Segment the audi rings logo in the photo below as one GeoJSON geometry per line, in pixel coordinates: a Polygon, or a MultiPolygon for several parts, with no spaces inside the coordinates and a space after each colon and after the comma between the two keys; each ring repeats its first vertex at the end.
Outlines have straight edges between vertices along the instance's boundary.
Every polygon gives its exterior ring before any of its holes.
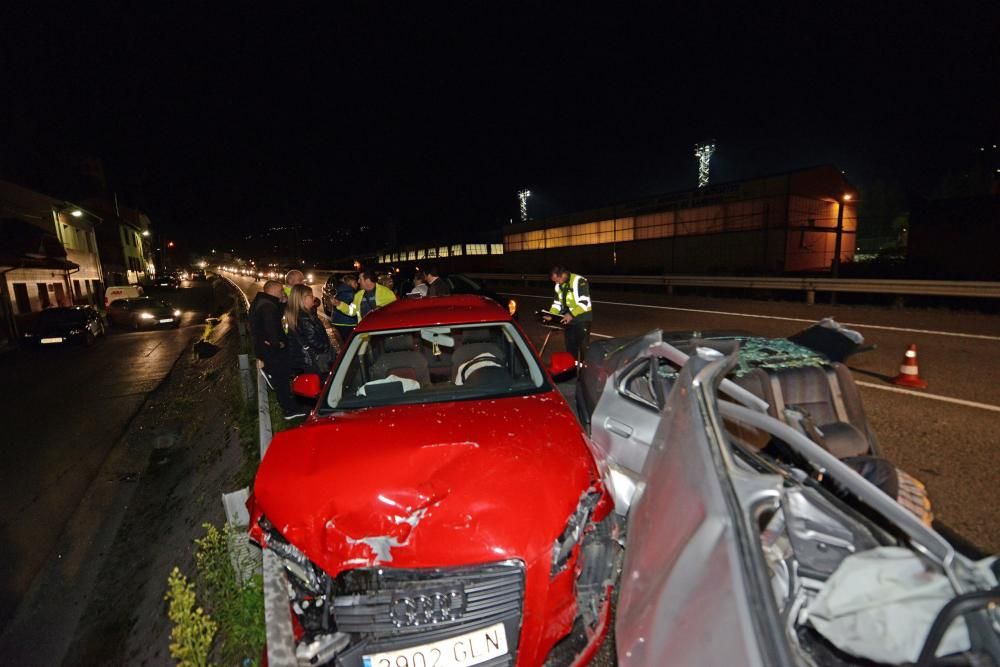
{"type": "Polygon", "coordinates": [[[451,620],[461,617],[465,607],[465,598],[464,591],[459,588],[445,590],[416,592],[409,595],[394,595],[390,609],[390,617],[396,627],[404,627],[428,625],[451,620]]]}

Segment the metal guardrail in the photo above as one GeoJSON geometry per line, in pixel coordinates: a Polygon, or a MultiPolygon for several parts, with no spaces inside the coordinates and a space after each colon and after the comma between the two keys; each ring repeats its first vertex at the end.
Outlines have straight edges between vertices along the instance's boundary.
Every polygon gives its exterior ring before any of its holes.
{"type": "MultiPolygon", "coordinates": [[[[806,292],[808,301],[817,292],[886,294],[891,295],[914,295],[977,298],[1000,298],[1000,282],[974,281],[945,281],[889,279],[852,279],[773,277],[730,277],[679,275],[648,276],[626,275],[587,275],[590,284],[641,285],[666,287],[669,291],[676,287],[712,287],[738,289],[762,289],[806,292]]],[[[544,274],[477,273],[468,275],[477,279],[516,282],[548,282],[548,276],[544,274]]]]}
{"type": "MultiPolygon", "coordinates": [[[[288,583],[284,569],[276,554],[265,548],[262,554],[265,629],[268,666],[273,667],[299,667],[295,652],[295,642],[288,596],[288,583]]],[[[254,373],[256,380],[256,393],[258,414],[260,455],[263,460],[273,435],[268,388],[258,373],[254,373]]],[[[249,490],[245,489],[222,496],[227,509],[227,518],[230,514],[229,505],[242,505],[249,490]]],[[[219,275],[235,289],[239,299],[238,309],[243,316],[249,310],[249,300],[240,287],[227,277],[219,275]]],[[[247,355],[240,355],[241,370],[250,371],[256,364],[248,359],[245,367],[243,358],[247,355]]],[[[239,524],[239,519],[229,518],[231,525],[239,524]]],[[[249,522],[248,514],[243,520],[249,522]]]]}

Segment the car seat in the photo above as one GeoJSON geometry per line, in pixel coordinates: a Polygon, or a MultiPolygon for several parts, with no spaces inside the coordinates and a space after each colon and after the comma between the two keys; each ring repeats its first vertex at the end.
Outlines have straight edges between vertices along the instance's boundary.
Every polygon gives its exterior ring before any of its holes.
{"type": "Polygon", "coordinates": [[[465,363],[477,356],[484,353],[491,354],[503,363],[505,356],[500,346],[495,341],[492,330],[484,328],[462,330],[461,344],[456,349],[452,356],[452,380],[454,380],[459,368],[465,363]]]}
{"type": "Polygon", "coordinates": [[[375,361],[372,367],[372,374],[375,379],[382,379],[390,375],[415,380],[423,386],[430,384],[430,379],[427,360],[418,350],[414,334],[399,334],[386,337],[382,342],[382,353],[375,361]]]}

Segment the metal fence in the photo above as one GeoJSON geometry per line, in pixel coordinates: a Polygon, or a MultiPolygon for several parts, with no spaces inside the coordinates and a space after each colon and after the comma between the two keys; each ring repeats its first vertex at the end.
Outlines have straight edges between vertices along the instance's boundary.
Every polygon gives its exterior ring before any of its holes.
{"type": "MultiPolygon", "coordinates": [[[[590,284],[623,286],[634,285],[663,287],[669,295],[675,287],[696,287],[790,291],[805,292],[807,301],[812,303],[817,292],[882,294],[893,296],[913,295],[970,298],[1000,298],[1000,282],[911,280],[895,279],[852,279],[777,277],[730,277],[679,275],[646,276],[612,275],[587,275],[590,284]]],[[[469,276],[477,279],[515,283],[548,283],[549,277],[543,274],[478,273],[469,276]]]]}

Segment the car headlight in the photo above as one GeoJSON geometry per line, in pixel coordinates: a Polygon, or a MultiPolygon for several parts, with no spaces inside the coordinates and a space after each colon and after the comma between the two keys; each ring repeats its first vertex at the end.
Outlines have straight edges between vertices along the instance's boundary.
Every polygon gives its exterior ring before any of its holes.
{"type": "Polygon", "coordinates": [[[582,495],[576,509],[569,518],[563,532],[554,542],[552,552],[552,562],[550,576],[554,576],[565,569],[575,546],[579,543],[591,515],[601,496],[599,492],[591,490],[582,495]]]}
{"type": "Polygon", "coordinates": [[[313,274],[309,273],[306,277],[306,281],[311,283],[312,281],[313,283],[314,278],[313,274]]]}
{"type": "Polygon", "coordinates": [[[145,320],[149,320],[154,319],[154,315],[150,314],[152,313],[147,313],[143,312],[145,313],[140,313],[139,317],[145,320]]]}
{"type": "Polygon", "coordinates": [[[175,309],[173,312],[173,316],[176,317],[180,317],[181,315],[181,311],[175,309]]]}
{"type": "Polygon", "coordinates": [[[513,316],[516,314],[517,308],[517,301],[511,298],[508,302],[508,310],[510,315],[513,316]]]}

